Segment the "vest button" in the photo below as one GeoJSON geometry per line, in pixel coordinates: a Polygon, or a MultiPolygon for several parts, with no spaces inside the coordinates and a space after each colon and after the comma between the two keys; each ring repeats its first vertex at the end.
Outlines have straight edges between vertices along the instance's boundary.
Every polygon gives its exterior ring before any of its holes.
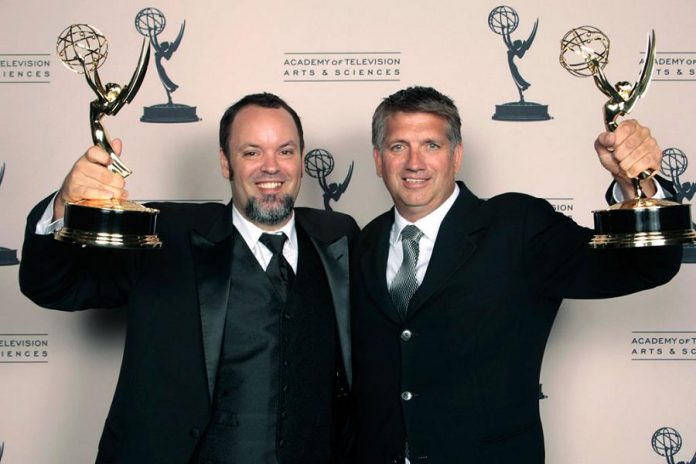
{"type": "Polygon", "coordinates": [[[413,397],[412,393],[408,391],[405,391],[401,394],[401,398],[405,401],[410,401],[413,397]]]}
{"type": "Polygon", "coordinates": [[[406,329],[407,330],[403,330],[400,336],[401,340],[405,342],[409,341],[412,337],[412,333],[410,330],[406,329]]]}
{"type": "Polygon", "coordinates": [[[191,429],[189,433],[192,438],[197,438],[200,436],[200,432],[199,429],[194,427],[194,428],[191,429]]]}

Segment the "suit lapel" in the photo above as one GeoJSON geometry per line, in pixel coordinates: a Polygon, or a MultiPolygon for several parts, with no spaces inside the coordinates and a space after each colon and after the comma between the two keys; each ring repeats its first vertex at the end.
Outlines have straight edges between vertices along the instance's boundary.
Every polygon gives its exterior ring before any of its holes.
{"type": "Polygon", "coordinates": [[[352,388],[351,334],[350,323],[348,244],[347,237],[343,236],[339,240],[327,245],[310,236],[310,240],[316,249],[322,262],[329,285],[336,319],[340,347],[345,369],[344,373],[349,388],[352,388]]]}
{"type": "Polygon", "coordinates": [[[475,250],[480,236],[490,220],[484,203],[471,193],[463,183],[459,182],[460,194],[441,224],[431,258],[423,281],[411,300],[407,314],[409,318],[419,311],[433,294],[445,285],[450,276],[463,266],[475,250]]]}
{"type": "Polygon", "coordinates": [[[198,293],[204,354],[210,400],[212,401],[220,355],[223,337],[230,288],[232,251],[232,241],[231,202],[222,214],[207,233],[203,234],[192,229],[190,236],[198,293]]]}
{"type": "Polygon", "coordinates": [[[372,236],[371,247],[362,252],[360,260],[361,274],[360,278],[365,282],[364,286],[372,299],[378,303],[377,305],[384,314],[395,323],[400,324],[402,321],[397,311],[392,302],[388,289],[386,279],[386,272],[389,249],[389,237],[394,218],[393,209],[382,215],[379,219],[372,236]]]}
{"type": "Polygon", "coordinates": [[[308,235],[320,258],[330,288],[337,326],[341,354],[343,359],[344,373],[348,388],[352,388],[351,332],[350,323],[350,303],[349,250],[347,237],[343,236],[331,243],[325,243],[314,234],[315,230],[306,221],[302,211],[295,209],[296,227],[300,228],[308,235]]]}

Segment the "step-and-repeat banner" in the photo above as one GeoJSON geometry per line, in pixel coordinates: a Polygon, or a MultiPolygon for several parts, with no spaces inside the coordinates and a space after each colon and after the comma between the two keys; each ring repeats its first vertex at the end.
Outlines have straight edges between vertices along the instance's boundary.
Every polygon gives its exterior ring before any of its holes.
{"type": "MultiPolygon", "coordinates": [[[[610,180],[597,161],[591,144],[603,127],[602,106],[606,100],[590,79],[576,79],[559,64],[560,40],[572,27],[595,26],[612,41],[605,73],[611,82],[638,80],[645,56],[647,34],[655,29],[657,51],[651,87],[632,114],[652,129],[664,151],[663,175],[675,183],[680,201],[689,202],[696,191],[696,171],[687,161],[696,157],[693,109],[696,105],[696,35],[692,34],[696,5],[692,0],[551,2],[522,0],[502,6],[496,2],[361,0],[347,2],[262,0],[139,2],[4,0],[0,44],[0,421],[0,460],[2,464],[91,463],[117,378],[125,330],[123,310],[65,313],[41,309],[20,294],[17,279],[26,214],[36,202],[58,188],[73,163],[90,144],[89,107],[95,96],[82,75],[69,71],[56,54],[56,39],[71,24],[90,24],[108,40],[97,47],[106,57],[99,71],[102,82],[129,83],[144,36],[151,40],[152,54],[145,80],[134,101],[103,121],[112,136],[124,139],[124,160],[136,172],[127,182],[133,200],[229,201],[229,186],[218,171],[217,121],[227,106],[249,92],[269,91],[284,97],[300,113],[306,130],[306,169],[299,204],[351,213],[361,226],[392,205],[373,168],[369,119],[381,98],[409,85],[430,85],[453,97],[462,113],[465,156],[459,176],[481,198],[516,190],[547,199],[555,208],[585,225],[592,225],[592,210],[604,207],[604,192],[610,180]]],[[[624,298],[600,301],[565,301],[546,349],[539,391],[549,463],[627,462],[646,463],[696,461],[696,325],[693,254],[686,254],[680,274],[665,287],[624,298]]]]}

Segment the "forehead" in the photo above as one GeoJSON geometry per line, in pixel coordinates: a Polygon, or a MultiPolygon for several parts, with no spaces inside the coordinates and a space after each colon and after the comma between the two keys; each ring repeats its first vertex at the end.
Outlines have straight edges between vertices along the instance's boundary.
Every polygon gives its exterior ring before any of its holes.
{"type": "Polygon", "coordinates": [[[431,113],[421,112],[398,112],[387,118],[386,131],[386,140],[417,138],[426,137],[430,138],[447,139],[448,123],[443,117],[431,113]]]}
{"type": "Polygon", "coordinates": [[[282,108],[267,108],[255,105],[250,105],[240,109],[231,124],[230,131],[230,144],[235,145],[249,143],[255,144],[280,142],[285,143],[291,141],[299,144],[299,135],[294,121],[289,112],[282,108]]]}

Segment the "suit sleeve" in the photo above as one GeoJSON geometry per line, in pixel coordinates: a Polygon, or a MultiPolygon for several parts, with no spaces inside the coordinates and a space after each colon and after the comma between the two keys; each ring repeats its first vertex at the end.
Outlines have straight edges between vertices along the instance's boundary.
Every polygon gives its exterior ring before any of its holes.
{"type": "Polygon", "coordinates": [[[604,298],[624,295],[655,287],[669,281],[679,270],[682,250],[680,246],[615,249],[592,249],[587,245],[593,234],[592,230],[578,225],[570,218],[554,211],[546,201],[536,199],[529,202],[525,218],[523,244],[530,283],[539,293],[552,298],[604,298]]]}
{"type": "Polygon", "coordinates": [[[129,277],[137,252],[126,250],[110,250],[91,247],[85,248],[56,241],[52,235],[38,235],[34,233],[37,223],[51,198],[48,197],[35,206],[28,216],[19,272],[19,282],[21,291],[36,304],[47,308],[71,311],[97,307],[116,307],[126,304],[130,278],[129,277]]]}

